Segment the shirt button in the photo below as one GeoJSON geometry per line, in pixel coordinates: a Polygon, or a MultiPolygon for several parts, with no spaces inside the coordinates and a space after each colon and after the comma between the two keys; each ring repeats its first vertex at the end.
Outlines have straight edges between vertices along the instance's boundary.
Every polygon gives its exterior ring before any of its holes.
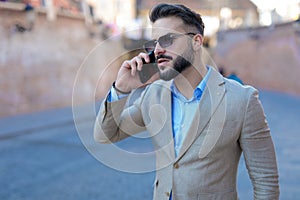
{"type": "Polygon", "coordinates": [[[179,164],[177,163],[175,163],[174,166],[175,169],[178,169],[179,168],[179,164]]]}
{"type": "Polygon", "coordinates": [[[169,198],[170,194],[169,192],[165,192],[166,196],[168,196],[169,198]]]}

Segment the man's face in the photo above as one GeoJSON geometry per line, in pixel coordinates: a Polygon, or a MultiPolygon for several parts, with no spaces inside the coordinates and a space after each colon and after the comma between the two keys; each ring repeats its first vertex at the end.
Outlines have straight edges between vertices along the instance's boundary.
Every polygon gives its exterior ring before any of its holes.
{"type": "Polygon", "coordinates": [[[152,32],[153,38],[158,40],[154,50],[157,60],[158,67],[160,71],[160,78],[164,80],[170,80],[172,79],[189,67],[190,67],[194,60],[194,50],[193,52],[191,37],[185,34],[187,33],[184,29],[183,23],[181,19],[174,17],[169,17],[165,18],[162,18],[158,20],[153,24],[153,28],[152,32]],[[168,43],[169,40],[173,41],[170,43],[168,43]],[[164,44],[168,44],[167,46],[164,44]]]}

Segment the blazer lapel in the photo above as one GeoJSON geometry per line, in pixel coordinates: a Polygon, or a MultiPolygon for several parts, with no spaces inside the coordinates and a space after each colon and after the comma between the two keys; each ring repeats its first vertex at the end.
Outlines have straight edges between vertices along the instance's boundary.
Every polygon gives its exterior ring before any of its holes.
{"type": "MultiPolygon", "coordinates": [[[[174,141],[173,137],[172,122],[172,105],[170,102],[172,101],[171,97],[171,93],[170,89],[171,81],[159,81],[157,82],[153,83],[158,85],[158,87],[162,87],[161,90],[163,90],[162,95],[161,95],[159,100],[158,101],[162,107],[166,112],[166,121],[161,125],[158,126],[162,128],[157,135],[154,135],[155,141],[157,145],[157,147],[155,150],[157,154],[164,155],[164,159],[160,160],[157,160],[159,166],[162,167],[168,166],[170,164],[174,162],[175,158],[174,141]]],[[[156,116],[155,119],[158,119],[162,116],[156,116]]],[[[160,123],[162,122],[158,122],[156,123],[160,123]]],[[[157,159],[159,159],[158,156],[157,159]]]]}
{"type": "Polygon", "coordinates": [[[223,106],[224,109],[217,109],[220,104],[221,103],[225,93],[224,81],[222,76],[220,76],[213,68],[210,75],[207,84],[200,101],[199,105],[192,123],[188,133],[185,139],[181,148],[178,156],[175,162],[181,158],[186,152],[196,139],[202,132],[209,121],[214,123],[209,123],[209,132],[205,136],[200,150],[199,151],[199,156],[204,157],[208,154],[216,143],[221,134],[221,131],[215,130],[218,127],[215,127],[215,121],[211,119],[213,115],[220,114],[221,120],[225,114],[225,106],[223,106]],[[215,112],[219,110],[218,113],[215,112]]]}

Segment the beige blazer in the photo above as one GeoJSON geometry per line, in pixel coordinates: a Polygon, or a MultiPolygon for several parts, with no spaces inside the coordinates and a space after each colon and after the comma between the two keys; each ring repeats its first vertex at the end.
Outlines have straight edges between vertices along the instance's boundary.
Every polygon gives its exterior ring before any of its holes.
{"type": "Polygon", "coordinates": [[[274,148],[269,129],[261,104],[258,98],[258,91],[248,86],[243,86],[234,81],[225,78],[213,69],[201,98],[198,109],[190,127],[179,154],[175,158],[172,128],[172,120],[170,82],[159,80],[146,87],[143,91],[137,90],[126,98],[112,103],[104,101],[99,111],[95,125],[94,138],[101,143],[116,142],[136,133],[147,130],[152,137],[156,153],[156,165],[157,169],[154,189],[153,200],[168,200],[171,193],[173,200],[196,200],[200,199],[227,200],[233,200],[238,199],[236,188],[237,170],[240,157],[243,151],[249,175],[253,185],[254,193],[254,199],[275,200],[279,198],[278,174],[274,148]]]}

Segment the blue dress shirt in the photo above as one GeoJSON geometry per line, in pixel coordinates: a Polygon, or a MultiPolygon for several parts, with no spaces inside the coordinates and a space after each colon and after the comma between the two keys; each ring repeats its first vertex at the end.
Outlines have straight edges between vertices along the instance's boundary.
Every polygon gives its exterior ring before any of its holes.
{"type": "Polygon", "coordinates": [[[186,136],[198,106],[199,101],[206,86],[207,81],[209,77],[210,71],[211,73],[211,68],[208,68],[208,72],[207,73],[199,84],[194,91],[193,97],[190,99],[186,99],[177,89],[174,83],[174,81],[171,86],[172,98],[172,122],[174,142],[175,155],[178,156],[181,147],[186,136]]]}

